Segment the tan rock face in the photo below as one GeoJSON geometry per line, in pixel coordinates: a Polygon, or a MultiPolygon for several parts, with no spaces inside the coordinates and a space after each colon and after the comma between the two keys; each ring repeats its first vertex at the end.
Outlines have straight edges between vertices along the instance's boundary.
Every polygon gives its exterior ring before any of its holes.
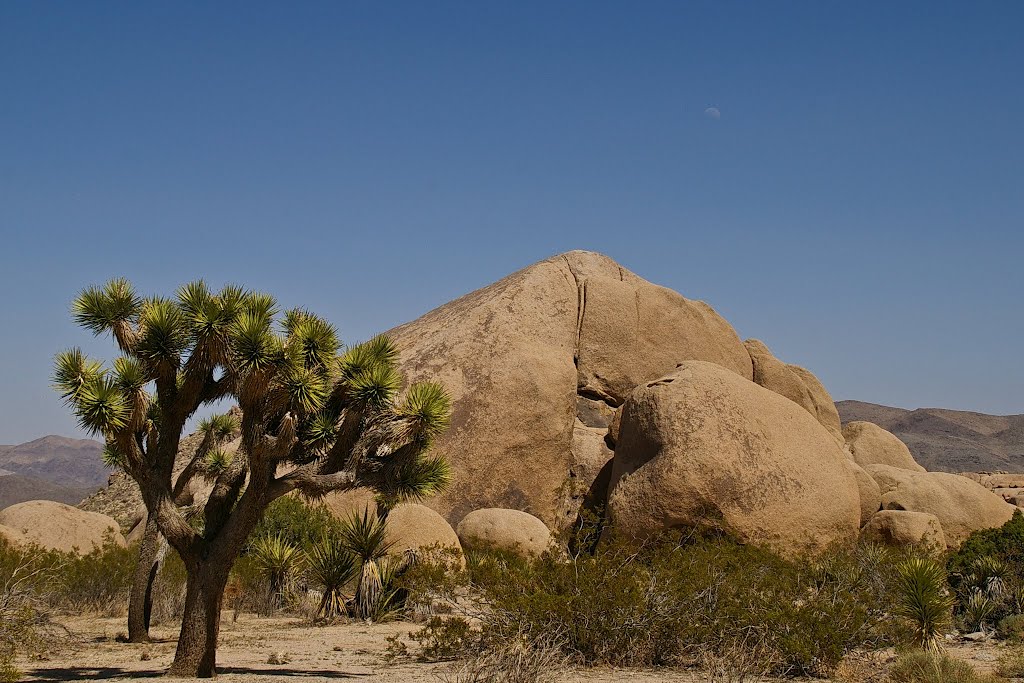
{"type": "Polygon", "coordinates": [[[840,418],[830,395],[817,378],[809,371],[801,367],[784,363],[776,358],[764,343],[755,339],[748,339],[744,343],[753,364],[753,381],[761,386],[781,395],[800,405],[818,420],[840,444],[844,443],[841,428],[840,418]]]}
{"type": "Polygon", "coordinates": [[[886,465],[912,471],[925,472],[924,468],[915,461],[907,446],[899,438],[882,428],[870,422],[856,421],[847,423],[843,428],[842,432],[853,460],[862,467],[870,465],[886,465]]]}
{"type": "Polygon", "coordinates": [[[840,445],[844,443],[839,415],[831,396],[824,386],[813,373],[802,367],[788,363],[788,368],[801,378],[808,390],[815,408],[813,413],[817,419],[833,436],[840,445]]]}
{"type": "Polygon", "coordinates": [[[957,547],[973,532],[981,529],[999,527],[1011,518],[1015,508],[977,483],[959,475],[936,472],[916,472],[886,465],[869,465],[864,468],[879,485],[882,496],[882,508],[889,510],[904,510],[934,514],[941,524],[947,543],[950,547],[957,547]]]}
{"type": "Polygon", "coordinates": [[[20,544],[36,544],[43,548],[67,552],[74,551],[87,554],[95,547],[101,547],[108,536],[115,544],[124,547],[126,543],[118,524],[113,518],[97,513],[83,511],[64,504],[51,501],[29,501],[8,507],[0,512],[0,524],[11,529],[5,535],[15,534],[13,540],[20,544]]]}
{"type": "Polygon", "coordinates": [[[457,550],[461,554],[462,549],[459,539],[451,525],[436,512],[423,505],[407,503],[399,505],[392,509],[387,518],[388,540],[393,543],[392,552],[400,554],[408,550],[418,550],[434,548],[457,550]]]}
{"type": "Polygon", "coordinates": [[[797,404],[711,362],[686,361],[673,373],[636,389],[624,405],[612,474],[609,509],[614,532],[634,538],[647,538],[669,528],[718,527],[744,541],[767,545],[785,553],[819,550],[835,542],[850,542],[857,537],[861,517],[860,496],[856,479],[837,443],[815,418],[797,404]]]}
{"type": "Polygon", "coordinates": [[[607,259],[579,256],[567,260],[578,286],[580,303],[578,366],[580,392],[608,397],[613,404],[621,404],[634,387],[659,376],[683,360],[703,360],[716,363],[750,380],[753,371],[750,359],[732,327],[704,302],[688,300],[674,291],[653,285],[607,259]]]}
{"type": "Polygon", "coordinates": [[[528,555],[537,556],[551,547],[553,540],[550,531],[541,520],[527,513],[510,509],[489,508],[471,512],[458,524],[457,535],[464,548],[493,548],[528,555]]]}
{"type": "Polygon", "coordinates": [[[866,540],[887,545],[903,547],[919,547],[938,552],[946,550],[947,546],[945,535],[938,517],[928,513],[899,510],[882,510],[873,515],[862,531],[862,537],[866,540]]]}
{"type": "Polygon", "coordinates": [[[881,508],[881,494],[879,486],[865,470],[851,460],[845,459],[846,467],[854,474],[859,493],[861,515],[860,522],[862,526],[881,508]]]}
{"type": "Polygon", "coordinates": [[[567,505],[565,491],[572,468],[601,457],[599,449],[573,450],[582,439],[576,427],[577,419],[591,429],[606,429],[612,410],[635,385],[656,378],[686,360],[698,359],[720,363],[748,379],[753,375],[750,359],[735,332],[709,307],[642,280],[606,257],[589,252],[571,252],[534,265],[435,310],[390,332],[401,350],[400,366],[409,382],[431,379],[442,382],[454,397],[452,426],[436,447],[453,465],[453,484],[448,492],[426,503],[452,522],[477,509],[496,506],[530,512],[555,529],[565,527],[575,519],[575,512],[567,505]]]}

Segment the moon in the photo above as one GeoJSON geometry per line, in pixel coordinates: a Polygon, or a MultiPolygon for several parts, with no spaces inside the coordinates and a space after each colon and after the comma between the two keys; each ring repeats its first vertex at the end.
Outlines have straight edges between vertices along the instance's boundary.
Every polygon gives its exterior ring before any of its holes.
{"type": "Polygon", "coordinates": [[[720,110],[716,107],[711,106],[705,109],[703,113],[707,118],[715,120],[720,120],[721,116],[720,110]]]}

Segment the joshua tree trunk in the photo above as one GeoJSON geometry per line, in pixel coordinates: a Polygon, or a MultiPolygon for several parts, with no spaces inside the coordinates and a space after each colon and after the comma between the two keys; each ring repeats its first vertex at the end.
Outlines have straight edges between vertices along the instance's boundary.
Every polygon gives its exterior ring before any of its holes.
{"type": "Polygon", "coordinates": [[[159,560],[161,553],[162,539],[155,518],[148,514],[144,533],[140,547],[138,561],[133,578],[128,611],[128,641],[134,643],[147,642],[151,639],[149,633],[152,606],[152,590],[159,567],[159,560]]]}
{"type": "Polygon", "coordinates": [[[216,649],[220,624],[223,594],[232,562],[230,557],[206,561],[189,570],[184,613],[175,657],[168,672],[169,676],[209,678],[216,676],[216,649]]]}

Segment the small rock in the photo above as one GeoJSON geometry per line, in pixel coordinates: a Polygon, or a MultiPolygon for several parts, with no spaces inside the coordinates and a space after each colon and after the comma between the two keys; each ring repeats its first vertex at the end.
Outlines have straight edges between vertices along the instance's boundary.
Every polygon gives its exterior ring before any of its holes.
{"type": "Polygon", "coordinates": [[[290,656],[286,653],[282,651],[278,651],[271,654],[268,658],[267,663],[273,665],[282,665],[288,663],[290,660],[290,656]]]}

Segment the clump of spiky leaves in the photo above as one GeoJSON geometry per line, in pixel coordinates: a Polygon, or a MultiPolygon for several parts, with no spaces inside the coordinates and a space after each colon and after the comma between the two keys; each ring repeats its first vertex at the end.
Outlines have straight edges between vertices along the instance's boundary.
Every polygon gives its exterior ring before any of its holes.
{"type": "Polygon", "coordinates": [[[968,582],[971,588],[984,592],[987,596],[993,599],[1002,598],[1006,592],[1006,582],[1010,576],[1010,570],[1006,563],[994,556],[986,555],[975,559],[971,564],[971,570],[968,578],[968,582]]]}
{"type": "Polygon", "coordinates": [[[347,597],[344,592],[345,587],[353,580],[357,571],[357,559],[338,538],[330,535],[321,538],[306,551],[305,569],[307,577],[313,586],[320,590],[322,595],[317,612],[318,617],[329,619],[345,614],[347,597]]]}
{"type": "Polygon", "coordinates": [[[382,605],[386,600],[388,587],[382,578],[381,565],[388,552],[394,547],[394,543],[388,540],[387,525],[386,521],[365,509],[362,514],[352,513],[341,521],[338,532],[340,541],[344,548],[359,560],[359,577],[355,593],[355,615],[363,619],[374,619],[382,610],[382,605]]]}
{"type": "Polygon", "coordinates": [[[281,606],[295,573],[301,564],[302,556],[298,547],[287,542],[281,535],[259,537],[250,546],[249,555],[262,573],[267,586],[267,612],[272,613],[281,606]]]}
{"type": "Polygon", "coordinates": [[[998,607],[997,602],[984,591],[976,588],[972,590],[968,597],[960,607],[959,620],[966,631],[973,632],[984,630],[996,614],[998,607]]]}
{"type": "Polygon", "coordinates": [[[950,623],[953,600],[947,589],[944,569],[931,559],[920,557],[913,557],[900,564],[898,568],[898,587],[896,613],[911,622],[913,630],[912,642],[926,649],[935,650],[939,648],[941,630],[950,623]]]}
{"type": "MultiPolygon", "coordinates": [[[[333,326],[308,311],[293,308],[276,321],[278,306],[272,296],[231,286],[214,293],[201,280],[181,287],[173,298],[139,296],[126,280],[84,290],[71,306],[76,321],[94,334],[111,333],[123,357],[108,370],[75,349],[58,356],[53,381],[86,430],[105,436],[111,464],[118,465],[138,482],[160,530],[184,561],[190,579],[205,568],[230,566],[268,504],[293,491],[314,499],[334,490],[366,486],[393,500],[429,495],[441,489],[449,478],[446,464],[428,452],[431,443],[447,426],[451,403],[441,386],[427,383],[404,388],[394,341],[383,335],[343,350],[333,326]],[[233,399],[241,410],[240,443],[230,459],[220,446],[225,429],[208,424],[210,437],[198,451],[191,471],[213,478],[212,494],[202,509],[202,519],[193,524],[176,505],[175,460],[185,424],[202,407],[233,399]]],[[[182,675],[212,675],[213,656],[185,654],[183,648],[209,646],[202,638],[181,639],[172,672],[182,675]]],[[[209,591],[188,591],[195,600],[215,600],[209,591]]],[[[186,614],[201,614],[203,609],[186,609],[186,614]]]]}

